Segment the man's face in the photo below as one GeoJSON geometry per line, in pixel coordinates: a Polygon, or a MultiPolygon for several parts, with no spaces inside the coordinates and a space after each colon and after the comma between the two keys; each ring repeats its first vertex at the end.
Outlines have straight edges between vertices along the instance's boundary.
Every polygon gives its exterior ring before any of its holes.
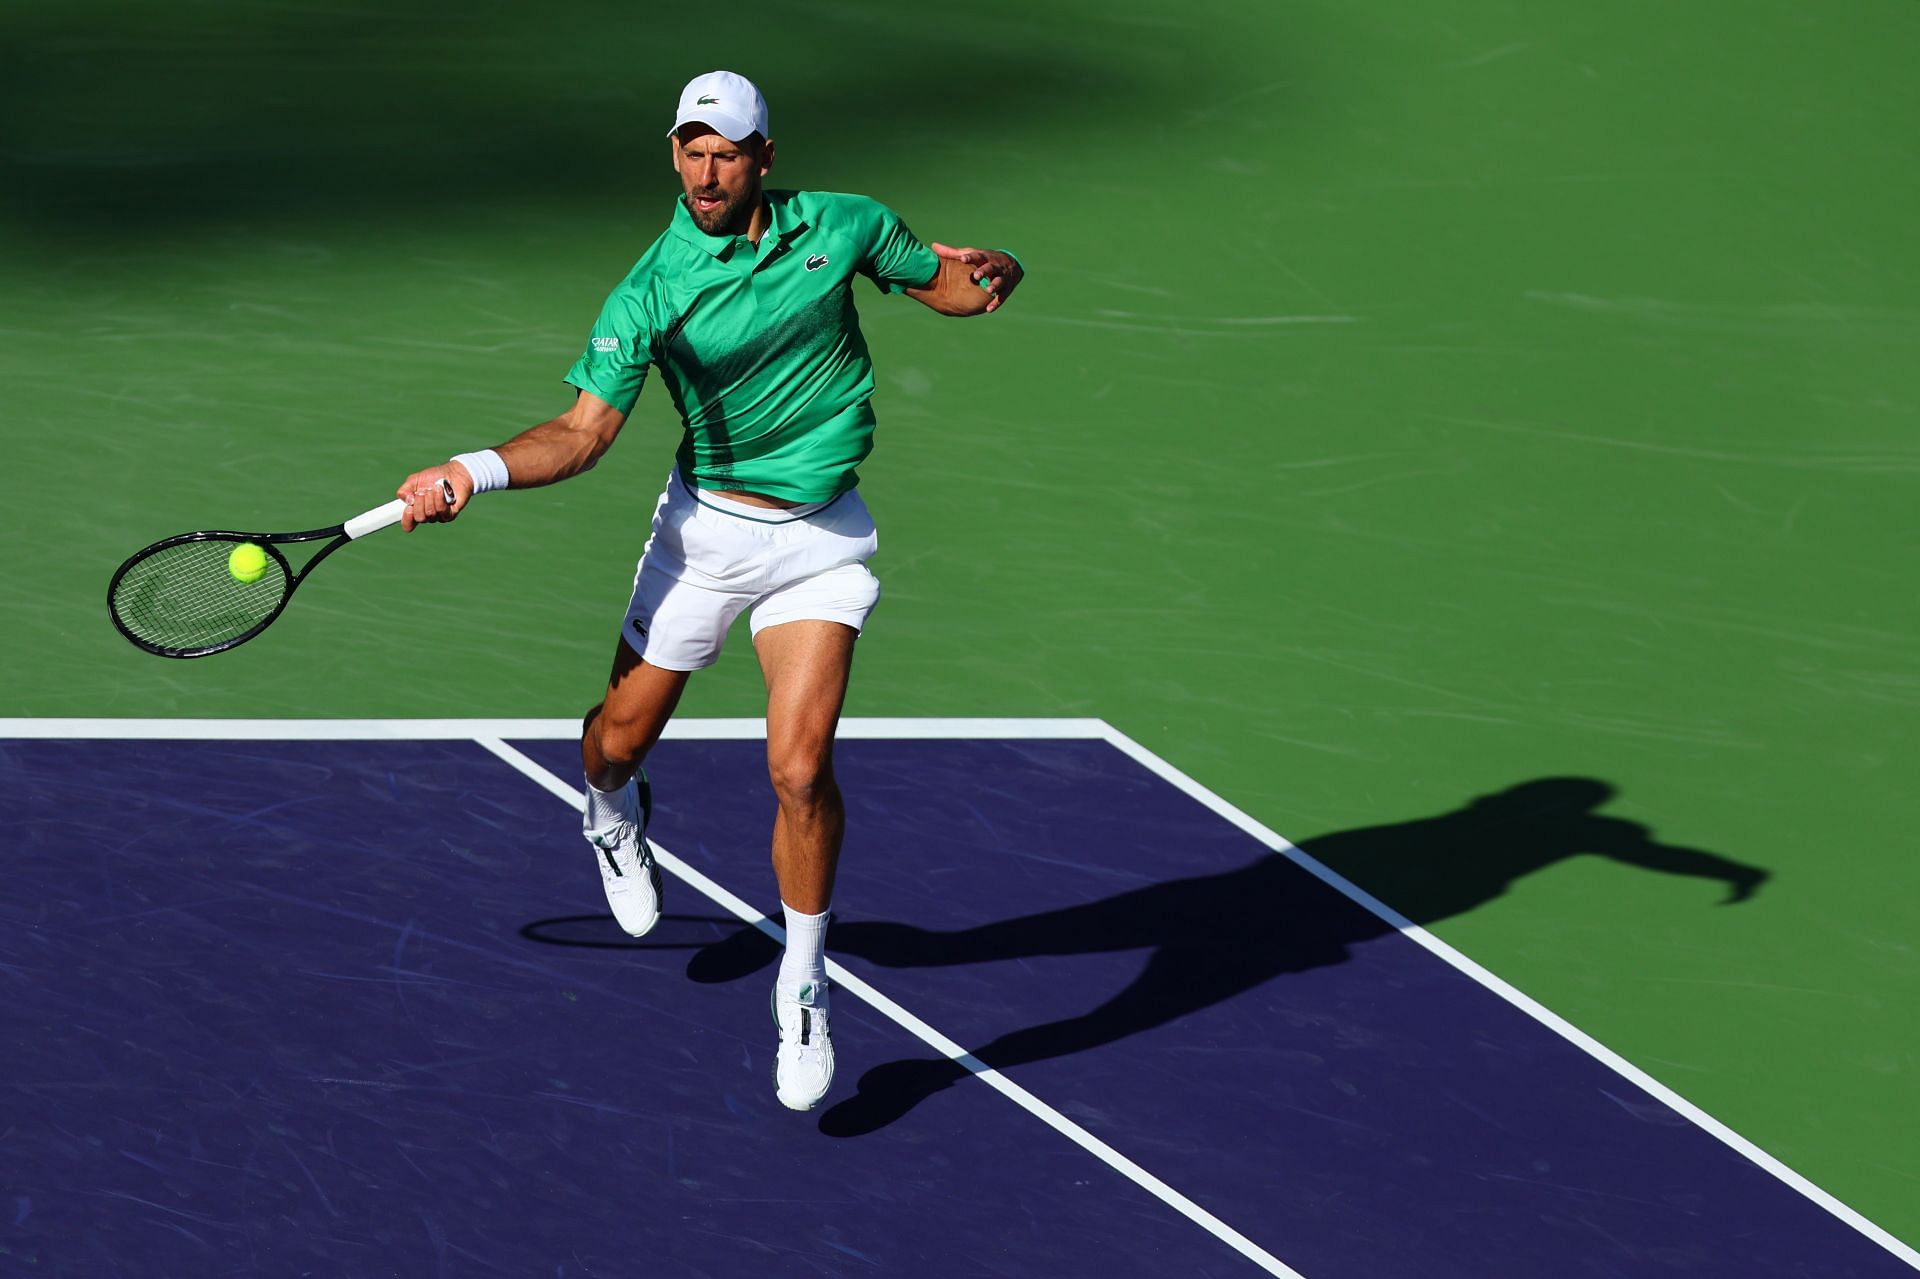
{"type": "Polygon", "coordinates": [[[689,124],[674,134],[673,160],[686,194],[688,207],[697,225],[709,235],[744,234],[761,198],[761,177],[772,167],[772,143],[753,136],[736,143],[699,124],[689,124]]]}

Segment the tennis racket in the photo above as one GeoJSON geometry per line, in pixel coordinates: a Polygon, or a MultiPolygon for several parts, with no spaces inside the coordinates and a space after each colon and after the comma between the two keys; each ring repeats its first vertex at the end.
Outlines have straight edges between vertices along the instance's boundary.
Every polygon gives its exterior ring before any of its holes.
{"type": "MultiPolygon", "coordinates": [[[[116,570],[108,589],[108,605],[114,625],[130,642],[152,654],[173,658],[194,658],[225,651],[258,635],[280,616],[295,590],[318,565],[341,546],[400,522],[406,503],[399,498],[332,527],[292,533],[190,532],[156,542],[132,556],[116,570]],[[229,572],[228,560],[237,544],[257,544],[267,556],[265,570],[255,582],[240,582],[229,572]],[[279,546],[331,539],[296,573],[279,546]]],[[[456,499],[451,484],[441,481],[449,504],[456,499]]]]}

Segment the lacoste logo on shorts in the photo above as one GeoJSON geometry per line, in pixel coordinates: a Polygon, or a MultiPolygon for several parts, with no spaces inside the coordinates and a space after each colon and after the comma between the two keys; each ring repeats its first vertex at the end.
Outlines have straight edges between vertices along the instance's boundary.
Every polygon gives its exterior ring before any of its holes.
{"type": "Polygon", "coordinates": [[[593,337],[592,346],[596,351],[604,353],[611,353],[619,348],[619,338],[609,336],[605,337],[593,337]]]}
{"type": "Polygon", "coordinates": [[[818,270],[829,264],[829,258],[825,255],[813,255],[806,258],[805,269],[810,272],[818,270]]]}

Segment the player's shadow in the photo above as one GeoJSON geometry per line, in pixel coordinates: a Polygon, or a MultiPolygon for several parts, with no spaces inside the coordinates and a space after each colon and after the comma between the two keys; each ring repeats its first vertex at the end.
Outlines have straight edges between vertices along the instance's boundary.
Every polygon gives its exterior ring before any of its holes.
{"type": "MultiPolygon", "coordinates": [[[[979,1060],[1002,1069],[1091,1049],[1191,1014],[1285,974],[1343,962],[1354,946],[1393,930],[1394,925],[1331,891],[1317,891],[1290,860],[1264,854],[1232,870],[1164,882],[1086,903],[946,933],[904,923],[852,920],[832,926],[830,949],[888,967],[924,967],[1137,949],[1152,950],[1143,973],[1122,991],[1080,1015],[1009,1031],[974,1051],[979,1060]]],[[[1713,853],[1660,843],[1644,825],[1595,812],[1615,793],[1607,783],[1585,778],[1549,778],[1522,783],[1442,816],[1330,834],[1301,844],[1306,854],[1421,925],[1467,912],[1499,896],[1519,878],[1568,857],[1591,853],[1643,870],[1725,882],[1727,905],[1745,900],[1768,878],[1768,872],[1713,853]]],[[[898,1060],[866,1071],[855,1094],[827,1110],[819,1125],[830,1136],[869,1134],[901,1117],[928,1096],[964,1078],[967,1070],[949,1059],[898,1060]]],[[[687,970],[697,981],[729,980],[776,958],[774,943],[748,928],[695,954],[687,970]]]]}

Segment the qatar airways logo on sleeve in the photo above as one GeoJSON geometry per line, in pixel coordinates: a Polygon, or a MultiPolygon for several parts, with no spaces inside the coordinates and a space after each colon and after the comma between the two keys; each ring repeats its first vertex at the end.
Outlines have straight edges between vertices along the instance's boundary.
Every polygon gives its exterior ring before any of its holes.
{"type": "Polygon", "coordinates": [[[591,339],[591,345],[593,350],[600,353],[611,353],[619,349],[620,341],[617,337],[607,336],[596,336],[591,339]]]}

